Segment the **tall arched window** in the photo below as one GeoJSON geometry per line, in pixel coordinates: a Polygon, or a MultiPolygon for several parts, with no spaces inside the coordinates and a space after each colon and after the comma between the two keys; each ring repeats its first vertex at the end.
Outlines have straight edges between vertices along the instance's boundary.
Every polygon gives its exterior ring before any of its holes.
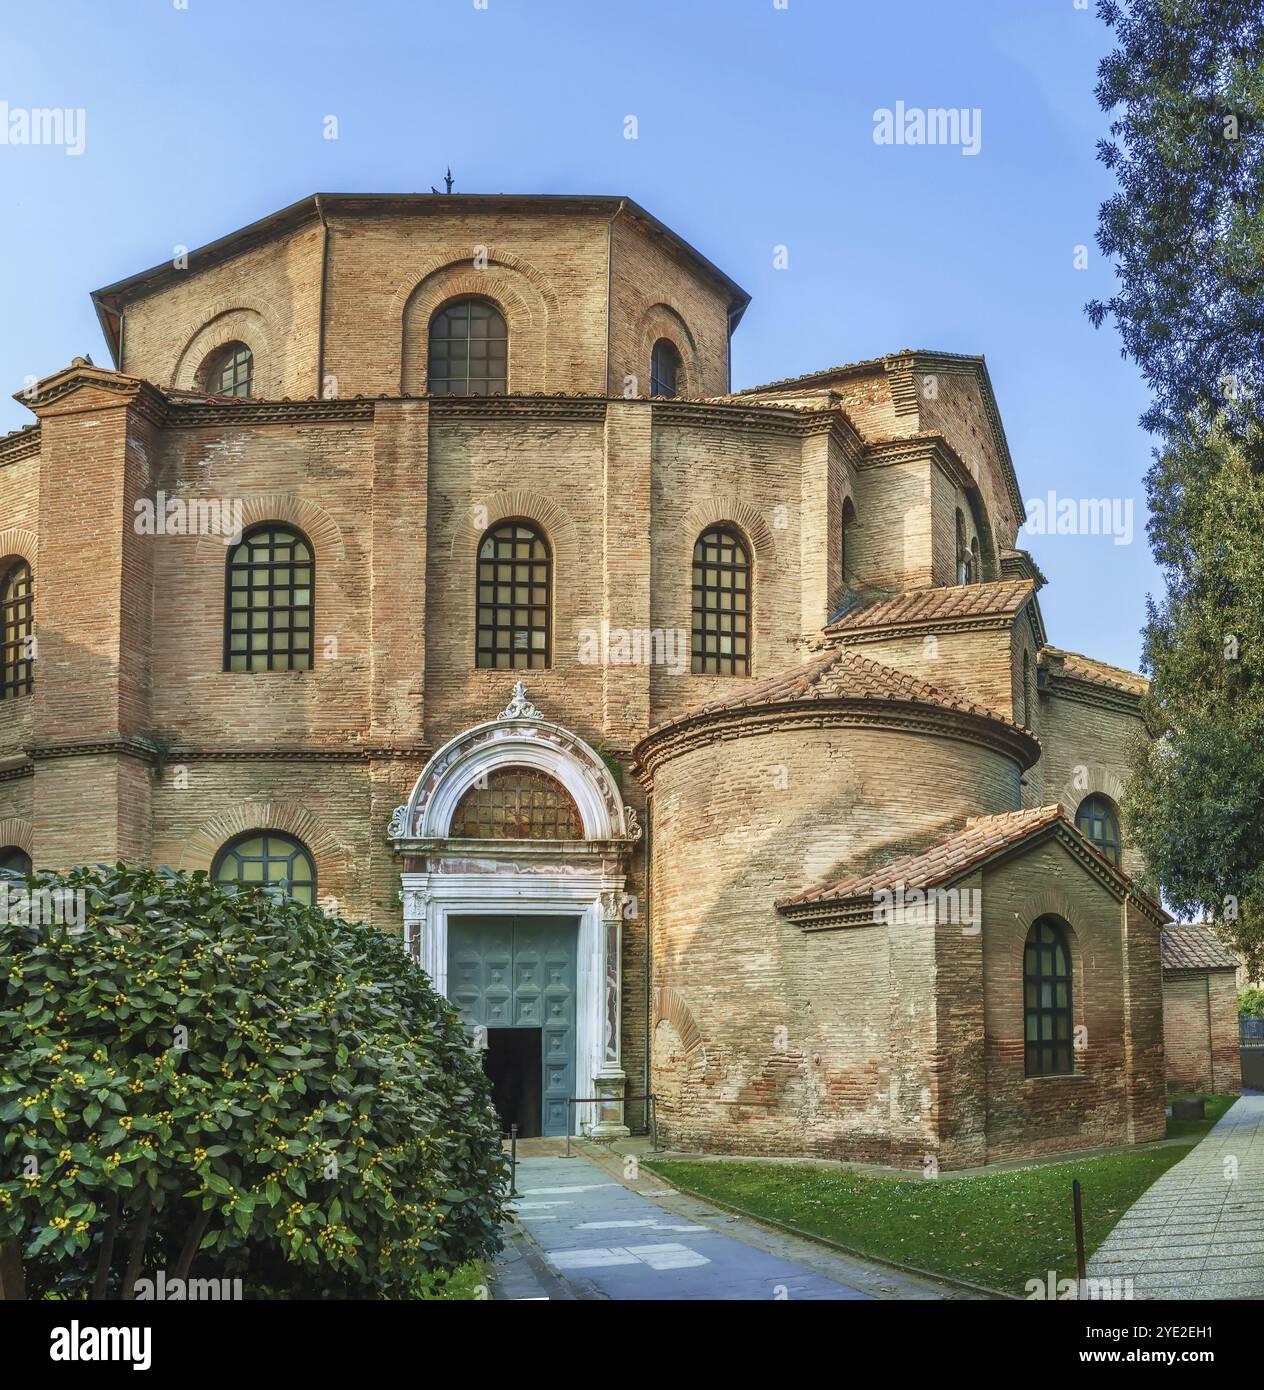
{"type": "Polygon", "coordinates": [[[26,877],[30,875],[32,868],[32,859],[24,850],[17,846],[8,846],[0,849],[0,874],[6,873],[26,877]]]}
{"type": "Polygon", "coordinates": [[[1025,727],[1032,728],[1032,716],[1030,682],[1030,654],[1024,649],[1022,657],[1020,700],[1020,723],[1025,727]]]}
{"type": "Polygon", "coordinates": [[[967,583],[978,583],[982,581],[981,556],[979,542],[977,536],[972,536],[970,542],[969,577],[967,583]]]}
{"type": "Polygon", "coordinates": [[[651,355],[650,394],[654,397],[677,397],[683,381],[683,364],[680,353],[670,340],[665,338],[655,341],[651,355]]]}
{"type": "Polygon", "coordinates": [[[1071,959],[1063,926],[1055,918],[1041,917],[1031,926],[1025,943],[1024,964],[1025,1073],[1029,1076],[1072,1073],[1074,1069],[1071,959]]]}
{"type": "Polygon", "coordinates": [[[573,799],[563,786],[545,773],[526,767],[508,767],[492,771],[464,794],[452,818],[449,836],[464,838],[577,840],[584,838],[582,820],[573,799]]]}
{"type": "Polygon", "coordinates": [[[242,397],[251,397],[253,388],[253,355],[251,349],[242,342],[230,342],[209,355],[199,374],[202,389],[212,394],[242,397]]]}
{"type": "Polygon", "coordinates": [[[1103,795],[1095,794],[1086,798],[1080,805],[1076,814],[1076,827],[1113,863],[1119,867],[1121,860],[1121,839],[1117,812],[1111,802],[1103,795]]]}
{"type": "Polygon", "coordinates": [[[734,530],[720,525],[703,532],[694,545],[692,578],[692,672],[701,674],[748,675],[750,667],[749,653],[751,597],[751,581],[749,555],[743,542],[734,530]]]}
{"type": "Polygon", "coordinates": [[[969,583],[969,551],[967,547],[966,532],[964,517],[960,509],[955,511],[955,539],[956,571],[957,583],[963,585],[969,583]]]}
{"type": "Polygon", "coordinates": [[[477,298],[464,298],[447,303],[436,312],[430,323],[428,351],[428,391],[432,394],[478,395],[503,394],[507,391],[507,327],[503,317],[493,303],[477,298]]]}
{"type": "Polygon", "coordinates": [[[279,888],[298,901],[310,906],[316,901],[316,873],[313,859],[306,847],[295,837],[275,831],[249,831],[228,842],[218,853],[212,867],[211,879],[217,883],[253,887],[279,888]]]}
{"type": "Polygon", "coordinates": [[[848,568],[853,559],[849,553],[849,545],[855,540],[856,512],[852,500],[849,496],[843,503],[840,532],[840,566],[842,583],[845,588],[848,584],[848,568]]]}
{"type": "Polygon", "coordinates": [[[231,550],[227,559],[224,664],[225,671],[308,670],[312,667],[314,595],[314,554],[309,540],[294,528],[266,522],[246,532],[239,544],[231,550]]]}
{"type": "Polygon", "coordinates": [[[33,628],[33,587],[30,567],[25,560],[19,560],[8,571],[0,585],[0,699],[29,694],[33,687],[34,633],[33,628]]]}
{"type": "Polygon", "coordinates": [[[487,532],[480,542],[477,564],[477,667],[501,669],[544,669],[550,665],[551,552],[542,533],[529,522],[503,522],[487,532]]]}

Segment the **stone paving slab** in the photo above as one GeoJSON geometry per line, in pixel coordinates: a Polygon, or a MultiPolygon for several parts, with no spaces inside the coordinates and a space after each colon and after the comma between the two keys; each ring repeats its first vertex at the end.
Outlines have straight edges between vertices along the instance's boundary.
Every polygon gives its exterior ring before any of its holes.
{"type": "Polygon", "coordinates": [[[1264,1092],[1245,1093],[1187,1156],[1162,1176],[1126,1213],[1089,1262],[1089,1278],[1131,1279],[1136,1299],[1264,1298],[1264,1092]]]}
{"type": "Polygon", "coordinates": [[[549,1157],[519,1158],[517,1200],[510,1205],[516,1220],[539,1246],[549,1264],[567,1280],[576,1274],[596,1287],[604,1297],[623,1300],[851,1300],[871,1297],[862,1291],[722,1233],[701,1222],[680,1217],[619,1182],[579,1155],[572,1159],[549,1157]]]}

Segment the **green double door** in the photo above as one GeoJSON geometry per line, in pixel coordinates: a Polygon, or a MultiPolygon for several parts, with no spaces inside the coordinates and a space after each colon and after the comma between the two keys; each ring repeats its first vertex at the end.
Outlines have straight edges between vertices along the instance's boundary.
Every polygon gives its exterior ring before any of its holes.
{"type": "Polygon", "coordinates": [[[486,1038],[485,1067],[493,1083],[494,1100],[505,1129],[517,1122],[520,1134],[565,1135],[568,1122],[568,1100],[575,1095],[577,919],[535,916],[495,917],[450,917],[448,945],[448,996],[469,1028],[486,1038]]]}

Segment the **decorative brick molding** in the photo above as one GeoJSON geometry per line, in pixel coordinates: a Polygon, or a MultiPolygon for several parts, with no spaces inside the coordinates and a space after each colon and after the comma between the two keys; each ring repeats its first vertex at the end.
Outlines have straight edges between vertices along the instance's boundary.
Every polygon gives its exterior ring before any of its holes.
{"type": "Polygon", "coordinates": [[[32,853],[33,837],[33,828],[30,821],[17,817],[0,818],[0,847],[17,846],[29,855],[32,853]]]}
{"type": "Polygon", "coordinates": [[[643,317],[639,332],[640,350],[637,372],[641,395],[649,395],[649,378],[653,346],[661,339],[667,339],[675,346],[681,357],[684,380],[677,383],[679,395],[697,394],[697,384],[700,379],[700,368],[696,343],[683,315],[674,307],[664,302],[659,302],[650,306],[643,317]]]}
{"type": "Polygon", "coordinates": [[[198,375],[208,355],[231,342],[242,341],[253,353],[253,392],[263,398],[280,393],[275,345],[281,337],[268,311],[233,303],[222,303],[212,307],[206,320],[181,351],[171,373],[171,385],[177,389],[193,391],[202,388],[198,375]]]}
{"type": "Polygon", "coordinates": [[[0,531],[0,575],[6,572],[19,559],[26,562],[34,576],[36,572],[38,548],[38,536],[32,531],[17,526],[0,531]]]}
{"type": "Polygon", "coordinates": [[[553,556],[555,571],[564,560],[567,566],[578,563],[579,553],[578,531],[573,515],[557,502],[540,491],[523,488],[498,491],[472,505],[464,519],[459,512],[452,517],[453,535],[450,552],[454,567],[450,583],[467,583],[471,577],[467,568],[461,575],[455,572],[455,565],[472,566],[479,542],[487,530],[503,521],[521,519],[535,522],[543,530],[553,556]]]}
{"type": "Polygon", "coordinates": [[[686,1054],[692,1054],[703,1045],[699,1027],[683,995],[675,988],[669,986],[655,989],[653,993],[652,1027],[656,1028],[663,1023],[669,1024],[675,1031],[686,1054]]]}
{"type": "Polygon", "coordinates": [[[1058,796],[1058,801],[1066,810],[1069,819],[1073,822],[1079,807],[1085,799],[1093,795],[1103,795],[1111,801],[1117,812],[1122,803],[1125,791],[1124,782],[1118,773],[1103,763],[1083,764],[1088,783],[1082,790],[1077,787],[1074,773],[1064,784],[1058,796]]]}
{"type": "Polygon", "coordinates": [[[495,302],[505,318],[509,336],[508,389],[518,392],[543,390],[547,383],[549,314],[557,315],[557,298],[540,270],[510,253],[487,248],[488,268],[476,269],[470,247],[441,250],[410,271],[395,292],[391,307],[392,317],[401,324],[400,389],[403,394],[423,394],[427,390],[429,321],[445,301],[473,295],[495,302]]]}
{"type": "Polygon", "coordinates": [[[777,563],[777,548],[763,511],[733,494],[724,494],[700,498],[682,514],[675,529],[682,549],[682,564],[688,564],[694,544],[703,531],[711,527],[727,523],[737,527],[752,548],[762,567],[773,570],[777,563]]]}
{"type": "Polygon", "coordinates": [[[184,843],[178,867],[183,870],[209,869],[216,854],[229,840],[246,832],[272,830],[292,835],[303,843],[315,860],[319,880],[323,871],[335,865],[341,871],[349,866],[350,854],[343,842],[308,809],[297,802],[263,796],[246,799],[233,808],[204,822],[192,832],[184,843]]]}
{"type": "MultiPolygon", "coordinates": [[[[245,494],[242,498],[242,521],[243,531],[263,522],[287,523],[301,530],[314,545],[317,563],[342,562],[347,556],[342,529],[325,508],[292,492],[269,492],[265,493],[245,494]]],[[[222,560],[228,548],[221,536],[204,536],[199,539],[197,553],[199,561],[217,556],[222,560]]]]}

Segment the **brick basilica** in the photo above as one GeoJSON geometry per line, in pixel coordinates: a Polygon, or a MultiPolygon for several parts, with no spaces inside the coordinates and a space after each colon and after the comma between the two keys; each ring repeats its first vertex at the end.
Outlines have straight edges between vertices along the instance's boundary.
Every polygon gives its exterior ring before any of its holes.
{"type": "MultiPolygon", "coordinates": [[[[641,1124],[653,1090],[663,1139],[675,1147],[953,1167],[1164,1136],[1166,914],[1144,889],[1117,810],[1143,679],[1049,644],[1038,601],[1044,578],[1017,538],[1026,510],[983,358],[910,350],[734,393],[728,348],[749,298],[725,273],[631,200],[612,197],[321,194],[93,295],[114,366],[79,359],[19,395],[36,422],[0,440],[0,865],[19,871],[125,858],[278,887],[396,935],[479,1033],[503,1118],[527,1133],[617,1135],[641,1124]]],[[[1181,928],[1169,945],[1168,1029],[1189,1077],[1237,1089],[1231,972],[1206,933],[1181,928]]]]}

